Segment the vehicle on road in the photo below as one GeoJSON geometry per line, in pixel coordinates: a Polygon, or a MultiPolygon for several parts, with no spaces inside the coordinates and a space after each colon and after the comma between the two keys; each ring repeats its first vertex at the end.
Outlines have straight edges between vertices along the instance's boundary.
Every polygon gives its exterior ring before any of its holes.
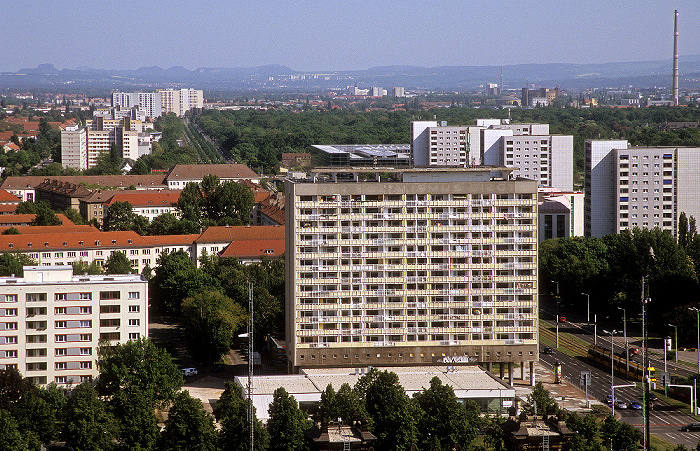
{"type": "Polygon", "coordinates": [[[612,406],[613,402],[615,402],[616,403],[618,401],[617,398],[613,398],[613,396],[611,395],[606,395],[606,403],[611,406],[612,406]]]}
{"type": "Polygon", "coordinates": [[[637,410],[641,410],[642,408],[642,404],[637,401],[633,401],[628,404],[628,408],[630,409],[637,410]]]}
{"type": "MultiPolygon", "coordinates": [[[[588,351],[588,358],[606,367],[611,366],[611,355],[610,350],[600,346],[590,345],[588,351]]],[[[642,380],[645,374],[643,365],[637,362],[630,361],[628,379],[642,380]]],[[[627,359],[624,358],[618,355],[614,355],[614,361],[615,371],[621,374],[626,372],[627,368],[627,359]]],[[[656,382],[656,372],[655,368],[650,366],[647,370],[650,376],[651,382],[656,382]]]]}
{"type": "Polygon", "coordinates": [[[564,316],[560,316],[559,318],[559,322],[561,323],[565,323],[567,322],[567,318],[564,316]]]}
{"type": "Polygon", "coordinates": [[[549,355],[553,354],[553,349],[549,346],[544,346],[541,353],[549,355]]]}
{"type": "Polygon", "coordinates": [[[653,393],[649,393],[649,400],[653,402],[658,400],[658,399],[657,395],[653,393]]]}
{"type": "Polygon", "coordinates": [[[626,409],[628,408],[627,403],[621,400],[617,400],[616,403],[617,408],[622,409],[626,409]]]}
{"type": "Polygon", "coordinates": [[[184,376],[193,376],[198,374],[198,370],[197,369],[193,367],[188,367],[190,368],[182,368],[181,370],[184,376]]]}
{"type": "Polygon", "coordinates": [[[680,430],[685,432],[694,431],[700,431],[700,423],[690,423],[680,428],[680,430]]]}

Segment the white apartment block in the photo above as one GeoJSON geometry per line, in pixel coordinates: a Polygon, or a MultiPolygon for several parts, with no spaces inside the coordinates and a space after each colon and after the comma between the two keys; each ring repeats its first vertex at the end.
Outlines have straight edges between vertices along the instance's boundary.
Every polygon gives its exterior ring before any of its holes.
{"type": "Polygon", "coordinates": [[[573,135],[515,135],[509,137],[505,137],[501,140],[504,146],[501,164],[516,168],[513,175],[538,181],[539,186],[553,187],[562,191],[573,191],[573,135]]]}
{"type": "Polygon", "coordinates": [[[302,367],[363,367],[369,365],[425,365],[448,360],[455,363],[484,362],[490,370],[492,362],[531,364],[538,358],[537,231],[537,183],[529,180],[509,180],[510,168],[432,168],[418,167],[409,169],[373,168],[346,168],[342,175],[337,168],[316,169],[313,181],[288,181],[286,185],[286,341],[290,372],[302,367]],[[376,175],[376,181],[358,181],[363,174],[376,175]],[[384,172],[392,173],[392,178],[384,180],[384,172]],[[496,169],[500,170],[498,179],[491,175],[496,169]]]}
{"type": "Polygon", "coordinates": [[[161,102],[162,114],[166,114],[172,112],[178,116],[182,116],[188,111],[194,108],[203,108],[203,90],[187,89],[174,90],[172,89],[168,89],[166,90],[159,90],[161,97],[161,102]]]}
{"type": "Polygon", "coordinates": [[[95,130],[87,129],[87,167],[90,168],[96,166],[99,158],[102,153],[110,153],[112,144],[115,144],[115,136],[114,132],[103,130],[95,130]]]}
{"type": "Polygon", "coordinates": [[[34,383],[43,385],[54,382],[62,386],[78,384],[97,376],[97,350],[99,340],[106,340],[112,344],[120,343],[148,336],[148,281],[137,275],[73,276],[72,266],[51,267],[24,267],[24,277],[0,277],[0,369],[14,368],[34,383]]]}
{"type": "Polygon", "coordinates": [[[539,228],[538,243],[548,239],[568,237],[584,236],[584,192],[560,192],[554,189],[541,189],[539,191],[538,214],[539,228]]]}
{"type": "Polygon", "coordinates": [[[81,170],[87,169],[87,135],[85,129],[78,126],[70,126],[61,131],[61,160],[63,167],[69,167],[81,170]]]}
{"type": "Polygon", "coordinates": [[[588,140],[586,144],[586,235],[598,237],[636,227],[643,228],[658,228],[676,233],[678,217],[683,211],[688,216],[700,217],[700,147],[627,147],[627,141],[608,141],[588,140]]]}
{"type": "Polygon", "coordinates": [[[145,112],[146,117],[157,118],[162,116],[161,97],[159,92],[134,92],[130,93],[118,92],[114,92],[112,95],[112,107],[118,107],[121,109],[128,109],[136,107],[145,112]]]}

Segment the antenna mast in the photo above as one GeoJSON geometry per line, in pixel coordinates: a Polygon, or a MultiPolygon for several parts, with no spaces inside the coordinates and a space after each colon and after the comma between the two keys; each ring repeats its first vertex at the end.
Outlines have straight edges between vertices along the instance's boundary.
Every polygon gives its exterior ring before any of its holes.
{"type": "Polygon", "coordinates": [[[672,78],[673,76],[672,85],[673,105],[676,106],[679,104],[678,71],[678,60],[679,56],[678,51],[678,10],[674,10],[674,25],[673,62],[673,71],[672,78]]]}

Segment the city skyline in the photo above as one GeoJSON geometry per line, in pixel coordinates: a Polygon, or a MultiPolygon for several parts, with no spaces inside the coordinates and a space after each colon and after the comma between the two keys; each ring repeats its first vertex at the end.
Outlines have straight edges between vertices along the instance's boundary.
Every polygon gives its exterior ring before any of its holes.
{"type": "Polygon", "coordinates": [[[9,53],[0,65],[0,71],[11,72],[52,62],[60,68],[134,69],[147,66],[196,68],[203,67],[248,67],[277,64],[303,71],[348,70],[387,65],[408,65],[430,67],[447,65],[468,66],[551,63],[600,63],[670,59],[672,55],[673,11],[679,9],[681,69],[683,56],[694,52],[692,44],[700,38],[700,18],[690,14],[693,5],[689,2],[643,2],[632,9],[625,5],[606,4],[604,11],[591,1],[572,4],[526,1],[513,4],[500,0],[488,4],[439,2],[433,3],[347,1],[337,4],[313,0],[293,3],[285,0],[267,4],[213,2],[138,4],[130,2],[97,4],[80,1],[68,4],[45,3],[37,11],[18,1],[7,5],[8,17],[31,18],[32,31],[9,33],[4,37],[9,53]],[[92,22],[80,23],[81,17],[90,17],[92,22]]]}

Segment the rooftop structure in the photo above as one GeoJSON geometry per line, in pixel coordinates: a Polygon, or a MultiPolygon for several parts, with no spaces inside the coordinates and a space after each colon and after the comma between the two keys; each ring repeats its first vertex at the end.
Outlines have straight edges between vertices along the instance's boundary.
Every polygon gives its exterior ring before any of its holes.
{"type": "Polygon", "coordinates": [[[404,144],[376,144],[372,145],[312,145],[312,153],[315,163],[319,166],[349,166],[353,167],[360,166],[407,166],[411,164],[411,154],[410,145],[404,144]]]}

